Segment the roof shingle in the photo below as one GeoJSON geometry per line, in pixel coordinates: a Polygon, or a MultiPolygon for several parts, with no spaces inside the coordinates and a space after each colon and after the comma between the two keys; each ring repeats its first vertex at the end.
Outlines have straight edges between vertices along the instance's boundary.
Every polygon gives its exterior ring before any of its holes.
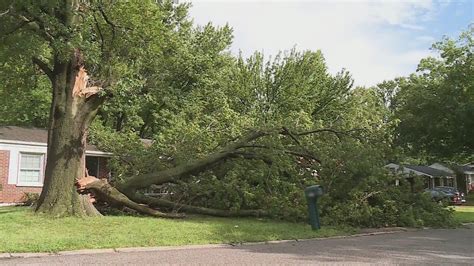
{"type": "MultiPolygon", "coordinates": [[[[30,128],[14,126],[0,126],[0,140],[20,141],[27,142],[33,142],[47,144],[47,140],[48,132],[46,129],[34,128],[32,127],[30,128]]],[[[86,151],[100,151],[95,145],[87,144],[86,151]]]]}
{"type": "Polygon", "coordinates": [[[420,172],[424,173],[431,176],[437,176],[435,177],[442,176],[452,176],[450,173],[437,169],[429,167],[430,166],[424,166],[408,165],[404,165],[405,168],[407,168],[420,172]]]}

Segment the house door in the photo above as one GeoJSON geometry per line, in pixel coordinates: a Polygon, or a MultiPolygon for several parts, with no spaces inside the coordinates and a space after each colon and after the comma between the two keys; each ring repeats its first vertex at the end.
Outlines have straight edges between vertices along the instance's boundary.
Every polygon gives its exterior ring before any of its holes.
{"type": "Polygon", "coordinates": [[[453,187],[454,187],[454,183],[453,180],[454,182],[453,178],[447,178],[446,181],[446,186],[453,187]]]}

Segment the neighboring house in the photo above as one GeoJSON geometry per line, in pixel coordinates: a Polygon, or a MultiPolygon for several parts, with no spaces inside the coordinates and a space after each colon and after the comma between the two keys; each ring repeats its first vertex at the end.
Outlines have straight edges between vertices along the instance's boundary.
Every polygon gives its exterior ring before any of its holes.
{"type": "Polygon", "coordinates": [[[385,165],[385,167],[391,170],[395,174],[401,174],[409,178],[420,177],[422,178],[426,188],[432,188],[438,186],[444,186],[457,187],[455,175],[452,173],[439,169],[434,168],[427,166],[405,165],[400,165],[392,163],[385,165]]]}
{"type": "Polygon", "coordinates": [[[459,180],[457,181],[460,182],[464,182],[466,186],[460,184],[457,188],[463,191],[465,187],[466,189],[465,193],[468,193],[474,191],[474,163],[469,163],[464,165],[460,165],[452,166],[452,169],[440,163],[435,163],[431,165],[430,166],[430,167],[442,170],[450,173],[454,175],[459,174],[461,175],[459,180]]]}
{"type": "MultiPolygon", "coordinates": [[[[40,193],[43,185],[47,147],[47,130],[34,128],[25,128],[13,126],[4,126],[0,128],[0,203],[15,203],[22,202],[26,193],[40,193]]],[[[109,177],[109,172],[107,165],[107,158],[112,154],[98,150],[94,145],[87,145],[86,150],[86,167],[90,175],[100,177],[109,177]]]]}
{"type": "Polygon", "coordinates": [[[472,162],[458,167],[458,170],[463,174],[464,174],[466,181],[467,192],[474,192],[474,162],[472,162]]]}

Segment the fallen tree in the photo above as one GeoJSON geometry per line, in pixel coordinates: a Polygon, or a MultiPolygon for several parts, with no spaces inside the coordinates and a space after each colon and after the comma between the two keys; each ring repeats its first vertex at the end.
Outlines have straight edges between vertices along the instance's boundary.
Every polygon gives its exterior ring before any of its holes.
{"type": "Polygon", "coordinates": [[[237,158],[268,161],[270,159],[259,155],[251,151],[242,152],[243,149],[271,149],[272,147],[253,144],[253,142],[263,137],[277,134],[278,135],[289,137],[298,149],[278,150],[279,152],[315,163],[322,163],[319,159],[308,150],[303,147],[298,138],[304,136],[311,134],[324,133],[331,133],[340,138],[345,135],[350,135],[352,131],[339,131],[332,129],[320,129],[302,132],[292,132],[288,129],[284,127],[273,129],[252,131],[238,139],[231,142],[219,150],[204,157],[175,167],[160,171],[136,176],[132,177],[125,182],[117,184],[115,188],[107,180],[89,176],[84,177],[77,180],[77,184],[78,190],[82,193],[91,193],[98,199],[116,206],[122,206],[127,207],[143,214],[159,217],[170,218],[181,218],[185,215],[181,213],[166,213],[158,211],[155,208],[180,211],[184,212],[225,217],[242,216],[251,216],[255,217],[268,216],[268,212],[264,210],[239,210],[235,211],[214,209],[178,203],[167,200],[145,195],[139,192],[140,189],[144,189],[154,185],[162,185],[168,183],[173,183],[177,181],[210,169],[220,162],[230,159],[237,158]]]}

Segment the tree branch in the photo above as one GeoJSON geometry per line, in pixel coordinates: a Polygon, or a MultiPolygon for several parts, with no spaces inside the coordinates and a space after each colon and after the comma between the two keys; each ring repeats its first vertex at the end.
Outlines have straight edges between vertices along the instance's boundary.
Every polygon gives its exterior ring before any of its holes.
{"type": "Polygon", "coordinates": [[[118,187],[123,192],[141,188],[145,188],[153,184],[157,185],[169,182],[182,176],[200,172],[206,169],[210,166],[231,156],[234,151],[252,141],[268,134],[268,132],[262,131],[253,131],[240,139],[229,144],[220,150],[200,159],[181,165],[161,171],[133,177],[118,187]]]}
{"type": "Polygon", "coordinates": [[[37,34],[47,41],[50,42],[54,41],[54,37],[47,31],[44,24],[36,17],[32,19],[31,19],[19,14],[19,15],[14,16],[21,21],[20,25],[16,27],[13,31],[10,32],[10,34],[21,28],[25,27],[26,26],[31,31],[37,34]]]}
{"type": "Polygon", "coordinates": [[[93,15],[94,22],[96,27],[99,34],[99,36],[101,40],[101,45],[100,43],[101,48],[101,52],[103,53],[105,49],[104,48],[104,43],[105,43],[101,28],[100,27],[100,26],[96,17],[95,13],[91,14],[93,15]]]}
{"type": "Polygon", "coordinates": [[[252,160],[260,160],[264,162],[268,165],[270,165],[274,162],[273,161],[269,156],[266,156],[261,154],[249,153],[245,152],[241,152],[235,151],[237,152],[233,152],[229,157],[234,158],[240,158],[252,160]]]}
{"type": "Polygon", "coordinates": [[[112,38],[115,39],[116,31],[116,25],[110,21],[108,17],[103,9],[104,8],[100,5],[99,4],[98,9],[99,11],[105,21],[112,29],[112,38]]]}
{"type": "Polygon", "coordinates": [[[300,157],[305,157],[303,158],[314,160],[319,163],[321,164],[322,163],[320,159],[310,153],[306,151],[303,152],[291,150],[287,150],[274,148],[268,146],[262,145],[246,145],[241,147],[242,148],[257,148],[268,149],[272,149],[288,154],[300,157]]]}
{"type": "Polygon", "coordinates": [[[1,36],[4,37],[14,33],[18,30],[28,25],[31,22],[23,21],[15,27],[9,31],[6,32],[1,36]]]}
{"type": "MultiPolygon", "coordinates": [[[[243,148],[264,148],[271,149],[268,146],[251,144],[253,141],[265,136],[275,134],[279,134],[293,137],[298,144],[299,142],[296,137],[323,132],[330,132],[336,134],[339,138],[341,134],[347,134],[347,132],[342,132],[332,129],[320,129],[298,133],[291,133],[288,129],[276,128],[273,129],[252,131],[240,138],[228,144],[219,150],[203,158],[199,159],[164,170],[132,177],[125,182],[118,185],[119,190],[127,194],[137,189],[145,188],[153,184],[158,185],[174,181],[178,178],[201,172],[215,164],[230,157],[234,157],[238,155],[237,150],[243,148]]],[[[280,151],[289,154],[313,160],[322,163],[318,158],[302,147],[303,151],[286,150],[276,149],[280,151]]]]}
{"type": "Polygon", "coordinates": [[[345,133],[338,131],[337,131],[333,129],[323,128],[325,129],[319,129],[303,132],[296,134],[299,136],[304,136],[312,134],[320,133],[325,132],[333,133],[335,135],[340,139],[341,139],[341,135],[345,133]]]}
{"type": "Polygon", "coordinates": [[[54,82],[54,76],[53,72],[49,66],[45,62],[40,59],[36,57],[32,57],[32,62],[38,66],[43,72],[45,74],[46,74],[51,81],[52,82],[54,82]]]}
{"type": "Polygon", "coordinates": [[[301,145],[300,141],[296,138],[297,137],[293,135],[288,128],[284,127],[281,129],[283,129],[283,133],[286,135],[290,136],[290,138],[294,140],[294,142],[300,146],[301,146],[301,145]]]}
{"type": "Polygon", "coordinates": [[[207,215],[225,217],[258,217],[269,216],[268,212],[261,210],[243,210],[233,211],[217,209],[208,208],[176,203],[169,201],[148,196],[140,195],[137,194],[133,199],[146,203],[150,206],[156,207],[160,207],[170,209],[178,209],[185,212],[189,213],[193,213],[207,215]]]}
{"type": "Polygon", "coordinates": [[[131,200],[126,196],[110,185],[107,181],[101,180],[91,176],[87,176],[76,181],[77,186],[81,193],[88,191],[92,192],[94,195],[96,197],[110,203],[128,207],[142,213],[153,216],[157,217],[170,218],[182,218],[185,216],[182,214],[164,213],[153,209],[148,207],[144,205],[139,204],[131,200]]]}
{"type": "Polygon", "coordinates": [[[324,129],[320,129],[314,130],[298,133],[298,136],[303,136],[307,135],[320,133],[327,132],[332,133],[336,136],[337,136],[339,140],[343,140],[342,139],[343,136],[347,136],[358,139],[358,140],[363,141],[363,139],[360,135],[358,136],[350,133],[354,133],[358,131],[363,131],[364,129],[359,128],[343,131],[338,131],[333,129],[325,128],[324,129]]]}
{"type": "Polygon", "coordinates": [[[1,17],[8,14],[10,11],[10,9],[8,9],[5,11],[0,13],[0,17],[1,17]]]}

